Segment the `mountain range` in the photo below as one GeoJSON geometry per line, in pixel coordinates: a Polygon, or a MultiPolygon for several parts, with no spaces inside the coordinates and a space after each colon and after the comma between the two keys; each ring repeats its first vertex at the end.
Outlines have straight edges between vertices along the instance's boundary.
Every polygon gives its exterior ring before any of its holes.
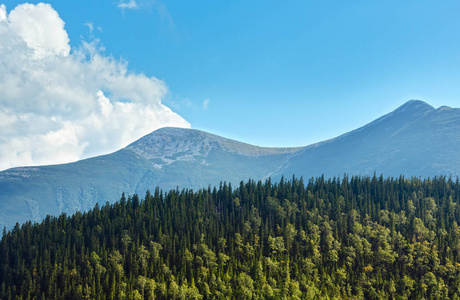
{"type": "Polygon", "coordinates": [[[142,194],[157,187],[164,190],[183,188],[197,189],[217,185],[224,181],[235,185],[246,179],[263,180],[269,178],[278,179],[282,176],[311,178],[323,175],[327,177],[350,175],[374,175],[416,177],[426,178],[443,175],[457,177],[460,173],[460,109],[443,106],[437,109],[422,101],[411,100],[395,110],[362,127],[332,139],[304,147],[292,148],[270,148],[254,146],[193,129],[163,128],[146,135],[125,148],[111,154],[60,165],[13,168],[0,172],[0,227],[12,228],[16,222],[39,221],[49,214],[56,215],[64,212],[69,214],[90,209],[97,203],[115,202],[123,192],[142,194]]]}

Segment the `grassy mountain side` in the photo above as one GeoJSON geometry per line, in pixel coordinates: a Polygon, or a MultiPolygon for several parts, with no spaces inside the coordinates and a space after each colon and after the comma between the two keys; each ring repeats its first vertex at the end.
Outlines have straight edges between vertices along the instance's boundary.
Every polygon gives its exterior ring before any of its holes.
{"type": "Polygon", "coordinates": [[[372,176],[374,172],[387,174],[389,176],[396,176],[400,174],[425,178],[443,175],[460,176],[460,153],[456,150],[460,148],[460,110],[445,107],[436,109],[421,101],[414,100],[407,103],[390,113],[362,127],[331,140],[306,147],[292,156],[273,177],[278,178],[289,173],[307,177],[314,176],[337,176],[343,174],[372,176]]]}
{"type": "Polygon", "coordinates": [[[135,193],[136,185],[146,171],[145,161],[127,153],[120,152],[113,155],[102,156],[69,164],[28,168],[18,168],[0,172],[0,226],[10,228],[17,222],[21,223],[28,220],[40,221],[49,214],[58,215],[64,212],[71,214],[77,211],[85,211],[92,208],[98,202],[104,203],[110,199],[117,199],[122,192],[135,193]]]}
{"type": "Polygon", "coordinates": [[[198,189],[224,181],[236,183],[249,178],[260,179],[272,178],[277,181],[283,176],[302,176],[306,178],[321,176],[360,175],[385,174],[389,176],[405,175],[425,178],[443,175],[460,176],[460,110],[448,107],[434,108],[424,102],[415,100],[408,102],[392,112],[362,127],[333,139],[302,148],[268,148],[254,146],[196,130],[173,128],[160,129],[142,138],[125,148],[111,154],[64,165],[11,169],[0,173],[0,226],[10,229],[17,222],[40,221],[48,214],[58,215],[62,212],[70,213],[90,209],[94,204],[114,201],[123,192],[128,194],[141,193],[153,186],[158,186],[165,191],[179,187],[198,189]]]}
{"type": "Polygon", "coordinates": [[[86,211],[98,203],[112,202],[123,192],[128,194],[141,193],[155,185],[165,190],[174,189],[178,186],[197,189],[213,185],[218,185],[221,180],[236,183],[249,178],[262,178],[283,164],[292,153],[299,150],[295,148],[262,148],[223,138],[200,131],[175,128],[163,128],[144,137],[123,149],[111,154],[62,165],[10,169],[0,173],[0,227],[12,228],[16,222],[41,221],[47,214],[58,215],[63,212],[71,214],[77,211],[86,211]]]}

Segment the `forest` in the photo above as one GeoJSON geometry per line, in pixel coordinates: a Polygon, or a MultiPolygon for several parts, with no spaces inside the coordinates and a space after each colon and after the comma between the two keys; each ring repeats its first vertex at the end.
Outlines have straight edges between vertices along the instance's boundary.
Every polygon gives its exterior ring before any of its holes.
{"type": "Polygon", "coordinates": [[[117,202],[97,205],[90,211],[73,215],[47,216],[40,224],[28,222],[9,231],[4,230],[0,246],[0,299],[460,299],[460,180],[441,176],[430,179],[345,176],[340,178],[282,179],[278,182],[249,180],[236,186],[223,182],[218,186],[197,190],[179,189],[162,191],[154,187],[143,196],[123,194],[117,202]]]}

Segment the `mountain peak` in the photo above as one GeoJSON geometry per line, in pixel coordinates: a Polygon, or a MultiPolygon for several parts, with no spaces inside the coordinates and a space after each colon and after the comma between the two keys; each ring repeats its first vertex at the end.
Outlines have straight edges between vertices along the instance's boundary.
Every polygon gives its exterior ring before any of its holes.
{"type": "Polygon", "coordinates": [[[425,102],[421,100],[415,100],[415,99],[407,102],[402,105],[395,110],[394,112],[398,112],[411,111],[411,112],[416,111],[425,112],[430,111],[434,111],[435,109],[434,107],[425,102]]]}
{"type": "Polygon", "coordinates": [[[179,157],[179,160],[193,160],[193,157],[200,155],[206,156],[215,146],[216,137],[210,134],[198,130],[170,127],[164,127],[152,132],[129,145],[125,150],[129,150],[146,159],[161,159],[171,163],[179,157]]]}
{"type": "Polygon", "coordinates": [[[206,132],[194,129],[189,128],[171,127],[163,127],[156,130],[145,136],[146,138],[150,135],[168,135],[175,136],[192,135],[196,134],[201,135],[212,135],[206,132]]]}
{"type": "Polygon", "coordinates": [[[446,106],[444,105],[440,107],[437,109],[438,112],[443,111],[449,111],[453,109],[452,107],[446,106]]]}
{"type": "Polygon", "coordinates": [[[168,127],[163,127],[145,136],[126,147],[125,150],[131,151],[144,158],[150,160],[160,161],[162,165],[164,163],[170,164],[175,161],[193,161],[198,157],[205,158],[213,149],[220,149],[232,153],[253,157],[277,154],[293,153],[301,148],[277,148],[259,147],[233,140],[195,129],[168,127]]]}

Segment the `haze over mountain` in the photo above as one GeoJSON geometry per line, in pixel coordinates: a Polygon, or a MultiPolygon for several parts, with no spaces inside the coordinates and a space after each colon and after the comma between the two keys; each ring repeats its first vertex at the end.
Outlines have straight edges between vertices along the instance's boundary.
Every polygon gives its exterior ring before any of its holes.
{"type": "Polygon", "coordinates": [[[157,186],[164,190],[178,188],[191,188],[196,189],[216,185],[223,181],[237,185],[241,180],[274,178],[279,179],[282,175],[290,177],[294,174],[298,177],[326,176],[361,175],[383,174],[384,176],[431,177],[440,175],[457,176],[460,172],[460,109],[445,107],[436,109],[422,101],[412,100],[390,113],[360,128],[333,139],[301,148],[263,148],[228,139],[197,130],[173,128],[160,129],[142,138],[123,149],[111,154],[62,165],[16,168],[0,172],[0,227],[11,228],[16,222],[39,221],[49,214],[56,215],[62,212],[71,213],[92,208],[95,203],[113,202],[119,199],[122,193],[143,195],[147,189],[152,190],[157,186]]]}

